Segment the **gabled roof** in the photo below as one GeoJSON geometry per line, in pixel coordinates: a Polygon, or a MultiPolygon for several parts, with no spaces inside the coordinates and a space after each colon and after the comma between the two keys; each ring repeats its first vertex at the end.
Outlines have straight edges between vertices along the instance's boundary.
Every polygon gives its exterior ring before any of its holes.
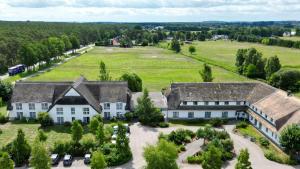
{"type": "Polygon", "coordinates": [[[17,82],[14,88],[12,98],[12,103],[17,102],[45,102],[52,103],[52,107],[57,103],[63,104],[72,103],[77,104],[81,103],[85,101],[92,106],[95,110],[99,112],[101,111],[100,102],[127,102],[127,95],[130,93],[127,82],[111,81],[113,82],[88,81],[83,77],[81,77],[73,82],[17,82]],[[65,96],[67,92],[73,88],[81,96],[65,96]]]}

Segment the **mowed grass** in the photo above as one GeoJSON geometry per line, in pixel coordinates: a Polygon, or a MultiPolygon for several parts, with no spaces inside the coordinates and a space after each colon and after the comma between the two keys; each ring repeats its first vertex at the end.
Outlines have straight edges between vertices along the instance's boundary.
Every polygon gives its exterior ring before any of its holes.
{"type": "Polygon", "coordinates": [[[300,36],[294,36],[290,37],[279,37],[282,39],[296,41],[300,41],[300,36]]]}
{"type": "MultiPolygon", "coordinates": [[[[154,47],[141,47],[129,48],[95,47],[94,49],[55,68],[45,73],[29,79],[31,81],[67,81],[74,80],[83,74],[88,80],[97,80],[99,73],[99,61],[104,61],[113,79],[118,79],[123,74],[127,72],[137,73],[142,78],[144,87],[149,88],[147,89],[159,91],[164,87],[168,87],[173,82],[200,82],[202,81],[198,72],[203,66],[203,62],[187,57],[181,54],[176,54],[170,50],[154,47]]],[[[251,81],[249,79],[218,67],[213,67],[214,82],[251,81]]]]}
{"type": "Polygon", "coordinates": [[[6,105],[2,105],[1,107],[0,105],[0,115],[6,115],[7,111],[7,106],[6,105]]]}
{"type": "MultiPolygon", "coordinates": [[[[295,68],[300,70],[300,49],[295,49],[273,46],[268,46],[260,44],[241,42],[220,40],[218,41],[206,41],[202,42],[196,41],[191,44],[196,47],[196,53],[191,56],[193,56],[203,60],[209,63],[215,64],[232,71],[235,71],[236,69],[235,65],[236,53],[238,49],[249,48],[253,47],[263,54],[263,57],[270,57],[276,55],[280,58],[281,64],[285,67],[295,68]]],[[[183,54],[190,55],[187,48],[191,45],[183,45],[183,54]]]]}

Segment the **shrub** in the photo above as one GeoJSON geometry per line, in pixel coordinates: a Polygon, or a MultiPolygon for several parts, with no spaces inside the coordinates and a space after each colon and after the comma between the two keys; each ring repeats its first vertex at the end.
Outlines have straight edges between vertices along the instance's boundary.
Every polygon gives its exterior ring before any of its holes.
{"type": "Polygon", "coordinates": [[[8,122],[8,117],[7,117],[0,113],[0,124],[4,124],[8,122]]]}
{"type": "Polygon", "coordinates": [[[53,147],[52,152],[53,153],[60,154],[58,155],[62,156],[66,154],[71,152],[71,143],[69,142],[65,142],[60,140],[55,142],[53,147]]]}
{"type": "Polygon", "coordinates": [[[159,125],[159,127],[164,128],[168,128],[169,127],[169,123],[164,122],[160,122],[159,125]]]}
{"type": "Polygon", "coordinates": [[[201,164],[203,160],[201,155],[197,155],[195,156],[191,156],[187,157],[187,162],[191,164],[201,164]]]}
{"type": "Polygon", "coordinates": [[[223,120],[219,118],[215,118],[210,120],[210,124],[214,127],[221,127],[223,124],[223,120]]]}
{"type": "Polygon", "coordinates": [[[236,125],[236,128],[246,128],[248,125],[248,123],[244,121],[240,121],[242,122],[238,122],[236,125]]]}
{"type": "Polygon", "coordinates": [[[162,134],[164,133],[160,132],[158,137],[159,141],[161,139],[167,140],[168,139],[168,135],[166,134],[162,134]]]}
{"type": "Polygon", "coordinates": [[[92,151],[90,150],[93,150],[96,145],[95,146],[96,141],[95,141],[94,137],[85,137],[81,139],[80,142],[81,145],[85,153],[88,153],[92,151]]]}
{"type": "Polygon", "coordinates": [[[125,116],[125,120],[129,122],[133,120],[134,116],[134,113],[132,112],[126,112],[124,116],[125,116]]]}
{"type": "Polygon", "coordinates": [[[261,145],[265,147],[268,147],[270,144],[269,140],[265,139],[267,138],[261,137],[259,139],[260,146],[261,145]]]}
{"type": "Polygon", "coordinates": [[[54,124],[53,120],[47,112],[41,112],[38,114],[38,118],[37,119],[41,125],[41,127],[53,126],[52,125],[54,124]]]}
{"type": "Polygon", "coordinates": [[[215,131],[215,136],[214,137],[218,139],[226,139],[230,138],[229,134],[225,131],[215,131]]]}
{"type": "Polygon", "coordinates": [[[72,125],[71,122],[67,122],[69,121],[65,122],[64,123],[65,128],[66,127],[70,127],[72,125]]]}
{"type": "Polygon", "coordinates": [[[185,151],[186,151],[186,147],[184,145],[180,145],[179,148],[180,152],[185,151]]]}
{"type": "Polygon", "coordinates": [[[168,135],[168,140],[173,142],[178,145],[185,143],[191,142],[191,139],[193,135],[195,138],[195,134],[191,131],[182,129],[177,129],[179,130],[173,131],[168,135]]]}
{"type": "Polygon", "coordinates": [[[4,133],[3,132],[1,128],[0,130],[0,134],[4,133]]]}

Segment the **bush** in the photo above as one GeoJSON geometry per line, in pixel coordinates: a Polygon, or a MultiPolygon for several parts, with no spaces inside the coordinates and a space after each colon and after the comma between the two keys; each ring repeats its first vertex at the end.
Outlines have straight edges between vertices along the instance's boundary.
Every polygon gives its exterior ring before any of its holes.
{"type": "Polygon", "coordinates": [[[229,134],[225,131],[215,131],[215,135],[214,133],[215,136],[214,137],[218,139],[229,139],[230,138],[229,134]]]}
{"type": "Polygon", "coordinates": [[[201,155],[197,155],[195,156],[191,156],[187,157],[187,162],[190,164],[201,164],[203,160],[201,155]]]}
{"type": "Polygon", "coordinates": [[[7,117],[0,113],[0,124],[4,124],[8,122],[8,117],[7,117]]]}
{"type": "Polygon", "coordinates": [[[124,116],[125,116],[125,120],[128,122],[132,121],[134,117],[134,113],[132,112],[126,112],[124,116]]]}
{"type": "Polygon", "coordinates": [[[172,131],[168,136],[168,140],[173,142],[178,145],[180,145],[184,143],[188,143],[192,141],[190,140],[195,137],[195,133],[189,130],[179,129],[175,131],[172,131]]]}
{"type": "Polygon", "coordinates": [[[54,124],[53,120],[47,112],[41,112],[38,114],[38,118],[37,119],[41,125],[41,127],[53,126],[52,125],[54,124]]]}
{"type": "Polygon", "coordinates": [[[169,123],[164,122],[160,122],[159,125],[159,127],[164,128],[168,128],[169,127],[169,123]]]}
{"type": "Polygon", "coordinates": [[[179,148],[180,152],[185,151],[186,151],[186,147],[184,145],[180,145],[179,148]]]}
{"type": "Polygon", "coordinates": [[[67,122],[69,121],[65,122],[64,123],[65,128],[66,127],[70,127],[72,125],[71,122],[67,122]]]}
{"type": "Polygon", "coordinates": [[[65,142],[60,140],[60,141],[55,142],[53,147],[52,152],[53,153],[60,154],[58,155],[62,156],[71,152],[71,143],[69,142],[65,142]]]}
{"type": "Polygon", "coordinates": [[[210,124],[214,127],[221,127],[223,124],[223,120],[219,118],[215,118],[210,120],[210,124]]]}
{"type": "Polygon", "coordinates": [[[0,130],[0,134],[4,133],[3,132],[1,128],[0,130]]]}
{"type": "Polygon", "coordinates": [[[260,136],[259,141],[260,145],[266,147],[268,147],[270,144],[269,140],[265,139],[267,138],[261,137],[260,136]]]}
{"type": "Polygon", "coordinates": [[[93,152],[91,151],[95,148],[96,144],[95,144],[96,142],[94,138],[95,137],[85,137],[81,139],[80,142],[81,145],[85,153],[88,153],[93,152]]]}
{"type": "Polygon", "coordinates": [[[168,140],[168,135],[166,134],[162,134],[164,133],[160,132],[158,137],[159,141],[161,139],[168,140]]]}
{"type": "Polygon", "coordinates": [[[240,121],[242,122],[238,122],[236,125],[236,128],[246,128],[248,125],[248,123],[244,121],[240,121]]]}

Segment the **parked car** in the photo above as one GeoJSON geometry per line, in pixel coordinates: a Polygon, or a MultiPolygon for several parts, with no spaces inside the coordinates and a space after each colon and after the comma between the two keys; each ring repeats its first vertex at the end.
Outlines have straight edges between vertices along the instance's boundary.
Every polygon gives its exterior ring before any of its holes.
{"type": "Polygon", "coordinates": [[[51,158],[50,156],[51,160],[51,164],[53,165],[57,165],[59,162],[59,155],[57,154],[51,154],[51,158]]]}
{"type": "Polygon", "coordinates": [[[85,164],[89,164],[91,160],[91,154],[85,154],[84,158],[84,162],[85,164]]]}
{"type": "MultiPolygon", "coordinates": [[[[118,126],[113,126],[113,132],[112,139],[115,140],[117,138],[118,126]]],[[[125,127],[127,132],[126,135],[126,137],[129,137],[130,131],[129,125],[128,124],[124,124],[125,127]]]]}
{"type": "Polygon", "coordinates": [[[64,166],[71,166],[72,165],[73,157],[70,155],[68,154],[64,156],[63,163],[64,166]]]}

